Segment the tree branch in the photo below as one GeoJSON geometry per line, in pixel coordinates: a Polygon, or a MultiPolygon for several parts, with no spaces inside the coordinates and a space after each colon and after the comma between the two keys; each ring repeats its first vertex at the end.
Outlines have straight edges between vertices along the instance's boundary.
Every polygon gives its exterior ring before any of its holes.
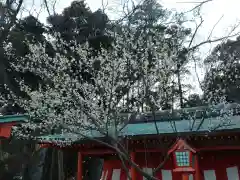
{"type": "MultiPolygon", "coordinates": [[[[184,13],[184,14],[187,13],[191,12],[197,9],[199,9],[205,4],[214,0],[204,0],[206,1],[198,2],[187,2],[190,3],[200,3],[191,9],[185,12],[184,13]]],[[[186,2],[181,2],[184,3],[188,3],[186,2]]]]}

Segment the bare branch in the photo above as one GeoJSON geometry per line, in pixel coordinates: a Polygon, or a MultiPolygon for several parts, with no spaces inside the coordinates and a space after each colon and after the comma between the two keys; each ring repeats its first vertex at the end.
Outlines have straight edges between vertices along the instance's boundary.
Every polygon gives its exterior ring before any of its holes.
{"type": "Polygon", "coordinates": [[[209,2],[212,2],[214,0],[204,0],[206,1],[198,2],[178,2],[181,3],[198,3],[198,5],[197,5],[191,9],[183,13],[188,13],[193,11],[197,9],[199,9],[205,4],[209,2]]]}
{"type": "Polygon", "coordinates": [[[51,16],[51,15],[48,4],[47,0],[44,0],[44,3],[45,5],[49,16],[51,16]]]}
{"type": "Polygon", "coordinates": [[[169,158],[170,157],[168,153],[165,157],[164,155],[164,160],[154,169],[153,174],[154,175],[160,170],[169,159],[169,158]]]}
{"type": "Polygon", "coordinates": [[[209,38],[211,37],[214,30],[217,25],[222,19],[224,16],[223,14],[215,24],[212,29],[207,39],[211,39],[209,38]]]}
{"type": "Polygon", "coordinates": [[[105,12],[105,11],[108,5],[108,0],[105,1],[107,1],[105,5],[104,2],[104,0],[100,1],[102,2],[102,10],[104,14],[105,12]]]}
{"type": "Polygon", "coordinates": [[[199,29],[204,21],[200,15],[200,20],[201,20],[199,24],[195,26],[197,27],[196,28],[193,34],[189,44],[188,47],[189,48],[190,48],[195,37],[199,29]]]}
{"type": "Polygon", "coordinates": [[[211,39],[204,41],[188,49],[190,51],[192,51],[203,45],[210,43],[213,43],[225,40],[228,38],[235,37],[239,35],[240,33],[239,31],[238,33],[232,34],[234,35],[229,35],[222,37],[214,39],[211,40],[211,39]]]}
{"type": "Polygon", "coordinates": [[[197,79],[200,87],[202,91],[204,91],[203,87],[198,74],[197,71],[197,63],[195,57],[193,57],[194,63],[194,68],[197,79]]]}
{"type": "Polygon", "coordinates": [[[131,180],[132,179],[129,173],[129,171],[123,158],[121,154],[118,153],[118,156],[121,161],[121,162],[126,174],[127,174],[128,179],[131,180]]]}
{"type": "MultiPolygon", "coordinates": [[[[140,1],[138,5],[133,4],[133,7],[131,11],[128,11],[128,13],[124,13],[124,16],[121,18],[115,21],[112,21],[117,24],[120,23],[126,19],[132,16],[139,8],[141,4],[144,0],[141,1],[141,3],[140,1]]],[[[125,3],[124,6],[125,8],[125,3]]]]}
{"type": "Polygon", "coordinates": [[[54,15],[56,14],[56,6],[57,0],[54,0],[54,2],[52,8],[54,15]]]}

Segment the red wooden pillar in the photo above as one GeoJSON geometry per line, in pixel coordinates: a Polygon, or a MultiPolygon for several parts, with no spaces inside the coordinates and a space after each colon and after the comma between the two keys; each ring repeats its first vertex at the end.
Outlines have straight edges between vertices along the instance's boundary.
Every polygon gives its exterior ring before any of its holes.
{"type": "Polygon", "coordinates": [[[189,174],[183,173],[182,176],[182,180],[189,180],[189,174]]]}
{"type": "MultiPolygon", "coordinates": [[[[137,180],[137,177],[136,170],[132,165],[130,171],[130,172],[132,180],[137,180]]],[[[136,155],[135,152],[131,152],[131,159],[134,163],[135,161],[136,156],[135,158],[136,155]]]]}
{"type": "Polygon", "coordinates": [[[78,152],[78,158],[77,173],[77,180],[82,180],[83,178],[82,179],[83,174],[82,170],[83,172],[83,161],[82,163],[83,160],[81,152],[78,152]]]}
{"type": "Polygon", "coordinates": [[[194,167],[195,165],[195,171],[194,180],[201,180],[201,176],[199,162],[198,154],[196,154],[195,157],[195,162],[194,167]]]}

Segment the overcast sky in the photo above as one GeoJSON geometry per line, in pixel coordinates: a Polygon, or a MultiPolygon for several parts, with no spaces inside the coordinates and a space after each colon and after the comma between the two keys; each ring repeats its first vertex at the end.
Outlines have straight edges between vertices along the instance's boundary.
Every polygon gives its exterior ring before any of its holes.
{"type": "MultiPolygon", "coordinates": [[[[195,43],[198,43],[205,40],[207,38],[213,27],[219,20],[221,17],[221,21],[217,25],[213,33],[213,37],[219,37],[223,36],[227,34],[233,25],[234,26],[237,22],[240,22],[240,15],[239,10],[240,4],[240,0],[215,0],[206,4],[202,8],[202,14],[204,21],[202,27],[199,31],[195,43]]],[[[204,0],[159,0],[159,3],[163,5],[166,8],[175,10],[180,12],[184,12],[188,10],[197,5],[197,4],[193,2],[199,2],[204,0]]],[[[121,7],[121,2],[125,0],[108,0],[108,5],[109,10],[108,16],[112,19],[118,17],[118,13],[114,11],[121,7]]],[[[63,9],[71,4],[72,0],[57,0],[58,2],[56,5],[56,10],[59,14],[63,9]]],[[[92,11],[94,11],[102,7],[102,0],[86,0],[87,4],[88,4],[92,11]]],[[[197,82],[196,75],[194,68],[193,67],[191,71],[193,75],[191,80],[187,79],[195,86],[192,92],[196,91],[196,92],[200,93],[201,91],[197,82]]],[[[31,0],[25,0],[25,7],[29,7],[27,9],[32,6],[32,2],[35,2],[35,6],[36,12],[39,12],[40,5],[44,0],[40,0],[38,5],[36,0],[35,1],[31,0]]],[[[205,46],[201,48],[202,57],[206,56],[210,49],[217,44],[213,44],[211,45],[205,46]]],[[[197,73],[201,80],[202,79],[205,71],[203,68],[199,68],[197,73]]],[[[47,15],[47,12],[42,12],[39,18],[44,22],[47,15]]],[[[103,0],[106,5],[107,0],[103,0]]],[[[34,10],[33,7],[31,14],[34,10]]],[[[48,1],[51,2],[52,0],[48,1]]]]}

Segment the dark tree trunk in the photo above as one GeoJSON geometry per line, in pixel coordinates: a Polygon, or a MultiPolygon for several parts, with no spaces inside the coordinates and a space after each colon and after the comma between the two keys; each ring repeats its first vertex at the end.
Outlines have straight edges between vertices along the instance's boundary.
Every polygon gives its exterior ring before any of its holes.
{"type": "Polygon", "coordinates": [[[93,157],[89,158],[85,158],[88,160],[86,160],[87,162],[85,166],[84,167],[84,175],[85,173],[83,180],[99,180],[101,178],[103,166],[103,161],[104,163],[103,159],[98,158],[94,158],[93,157]]]}
{"type": "Polygon", "coordinates": [[[180,70],[178,68],[177,72],[177,76],[178,86],[178,92],[179,90],[178,94],[179,92],[180,106],[182,108],[184,108],[183,95],[182,87],[180,74],[180,70]]]}
{"type": "Polygon", "coordinates": [[[46,149],[41,149],[39,153],[39,159],[38,157],[39,161],[38,162],[34,161],[32,161],[37,163],[30,163],[26,165],[23,175],[23,180],[41,180],[42,178],[44,168],[45,160],[48,153],[47,151],[49,150],[46,149]]]}

